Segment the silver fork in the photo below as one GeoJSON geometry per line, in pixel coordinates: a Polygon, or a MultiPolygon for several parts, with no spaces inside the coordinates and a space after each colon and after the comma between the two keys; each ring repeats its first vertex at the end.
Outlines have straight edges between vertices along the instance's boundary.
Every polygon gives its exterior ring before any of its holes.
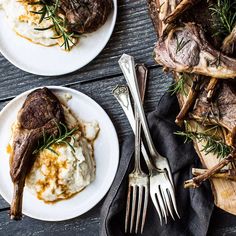
{"type": "Polygon", "coordinates": [[[142,233],[144,227],[146,216],[148,200],[149,184],[149,180],[148,175],[143,172],[140,165],[140,130],[141,128],[139,116],[136,107],[135,110],[135,158],[134,169],[129,175],[128,190],[126,210],[125,223],[125,234],[128,229],[129,217],[130,219],[130,233],[132,233],[134,224],[134,219],[136,214],[135,227],[135,232],[137,235],[138,231],[141,213],[142,208],[141,233],[142,233]],[[129,213],[131,209],[131,214],[129,213]],[[132,200],[131,198],[132,195],[132,200]],[[137,200],[137,205],[136,203],[137,200]]]}
{"type": "MultiPolygon", "coordinates": [[[[140,216],[142,219],[140,229],[141,233],[143,232],[146,216],[148,202],[149,184],[149,180],[148,176],[142,170],[140,164],[140,154],[141,132],[141,125],[139,115],[135,106],[135,118],[134,122],[135,126],[134,128],[135,138],[135,161],[134,170],[129,175],[128,193],[127,200],[126,210],[125,223],[125,233],[128,229],[129,219],[130,218],[130,234],[133,230],[135,211],[136,213],[135,233],[137,233],[139,228],[140,216]],[[136,202],[138,196],[138,203],[136,207],[136,202]],[[131,213],[131,217],[130,214],[130,209],[132,206],[131,213]],[[130,199],[132,194],[132,200],[130,199]],[[142,218],[141,216],[141,210],[142,212],[142,218]]],[[[140,81],[140,85],[143,91],[145,91],[146,85],[146,73],[140,81]]],[[[139,69],[144,67],[141,65],[137,65],[137,72],[139,69]]],[[[118,90],[115,92],[122,94],[122,87],[119,92],[118,90]]],[[[127,100],[126,106],[132,105],[127,103],[131,101],[127,100]]]]}
{"type": "MultiPolygon", "coordinates": [[[[141,150],[146,163],[149,171],[150,184],[149,188],[150,188],[151,197],[159,216],[161,226],[162,224],[162,218],[164,218],[166,223],[167,219],[167,214],[166,209],[164,203],[161,198],[159,204],[156,204],[156,195],[157,195],[161,194],[157,187],[161,180],[162,182],[162,177],[160,174],[161,171],[159,170],[151,163],[146,150],[142,142],[141,143],[141,150]]],[[[113,95],[114,95],[124,111],[127,117],[133,131],[134,133],[135,131],[135,122],[134,113],[131,104],[129,92],[128,87],[125,85],[118,85],[113,90],[113,95]]]]}
{"type": "Polygon", "coordinates": [[[150,185],[156,185],[152,189],[150,186],[150,192],[152,200],[156,208],[160,218],[163,217],[167,224],[167,218],[169,212],[174,220],[174,212],[179,217],[177,209],[176,201],[174,193],[174,186],[172,181],[172,177],[169,165],[167,159],[159,154],[156,150],[151,137],[147,122],[143,108],[141,104],[141,100],[138,88],[138,85],[135,70],[133,57],[129,56],[130,55],[123,54],[119,61],[119,64],[125,77],[130,89],[133,98],[137,106],[143,128],[149,150],[152,159],[155,163],[156,167],[160,170],[156,175],[155,182],[150,181],[150,185]]]}

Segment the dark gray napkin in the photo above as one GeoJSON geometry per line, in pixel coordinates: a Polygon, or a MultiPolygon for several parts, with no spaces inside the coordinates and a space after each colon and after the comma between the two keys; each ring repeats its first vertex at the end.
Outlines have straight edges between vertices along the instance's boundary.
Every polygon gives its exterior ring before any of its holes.
{"type": "MultiPolygon", "coordinates": [[[[180,129],[174,122],[176,116],[179,110],[178,103],[176,97],[166,93],[162,98],[156,110],[148,115],[148,120],[150,129],[156,148],[161,155],[168,157],[175,183],[178,208],[181,218],[174,221],[169,219],[168,225],[160,226],[159,219],[154,207],[149,197],[149,203],[146,221],[144,229],[143,236],[155,236],[159,235],[168,236],[177,236],[182,235],[191,236],[206,236],[211,216],[214,206],[209,184],[205,182],[199,189],[183,189],[183,182],[191,177],[191,168],[201,166],[191,143],[185,145],[183,139],[173,133],[180,129]]],[[[127,191],[127,177],[133,167],[134,138],[130,136],[121,146],[121,156],[119,168],[117,174],[103,205],[101,213],[101,227],[100,236],[124,236],[124,225],[127,191]]]]}

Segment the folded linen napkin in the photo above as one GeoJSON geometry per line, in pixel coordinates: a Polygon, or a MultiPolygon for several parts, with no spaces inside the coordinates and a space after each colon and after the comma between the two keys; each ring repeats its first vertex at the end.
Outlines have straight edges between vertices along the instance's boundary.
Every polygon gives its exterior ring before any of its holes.
{"type": "MultiPolygon", "coordinates": [[[[174,122],[176,116],[179,110],[178,103],[176,97],[166,93],[162,98],[156,110],[147,115],[150,129],[154,143],[159,153],[164,156],[168,157],[174,179],[176,190],[176,198],[181,219],[176,219],[174,222],[170,217],[167,225],[160,226],[159,219],[155,209],[150,198],[148,208],[146,221],[144,229],[143,236],[176,236],[206,236],[214,205],[209,183],[204,183],[199,189],[184,189],[183,186],[184,181],[191,178],[191,171],[192,167],[200,167],[201,165],[192,144],[191,143],[185,144],[183,139],[173,133],[180,129],[174,122]]],[[[124,225],[126,204],[128,180],[128,175],[133,168],[134,137],[131,137],[122,144],[120,164],[117,174],[103,205],[101,213],[101,227],[100,236],[124,236],[124,225]]]]}

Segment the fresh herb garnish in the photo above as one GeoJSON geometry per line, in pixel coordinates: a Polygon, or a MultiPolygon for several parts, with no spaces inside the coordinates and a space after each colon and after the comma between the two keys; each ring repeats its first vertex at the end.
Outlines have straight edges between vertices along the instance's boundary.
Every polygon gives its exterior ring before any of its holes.
{"type": "Polygon", "coordinates": [[[212,59],[206,58],[207,65],[208,67],[211,66],[215,66],[217,69],[221,64],[221,52],[219,52],[218,56],[214,59],[212,59]]]}
{"type": "MultiPolygon", "coordinates": [[[[188,131],[188,128],[186,128],[186,131],[178,131],[173,134],[175,134],[181,136],[185,138],[185,143],[188,142],[192,141],[197,140],[200,142],[204,142],[202,151],[204,151],[206,155],[210,153],[212,153],[218,157],[216,158],[223,158],[227,156],[231,153],[232,149],[232,147],[228,146],[224,141],[222,138],[216,136],[216,131],[217,133],[218,126],[214,126],[202,132],[194,131],[188,131]],[[214,132],[212,133],[215,129],[215,134],[214,132]]],[[[186,127],[190,126],[189,125],[185,120],[185,127],[186,127]]]]}
{"type": "Polygon", "coordinates": [[[214,16],[214,20],[213,25],[216,31],[213,36],[220,36],[225,37],[229,34],[230,34],[232,30],[236,23],[236,2],[231,0],[217,0],[217,2],[216,3],[211,5],[210,8],[210,9],[212,12],[212,16],[214,16]]]}
{"type": "Polygon", "coordinates": [[[58,153],[54,151],[51,147],[54,144],[65,144],[69,146],[72,150],[74,152],[76,151],[69,141],[69,139],[75,138],[73,136],[73,135],[76,130],[78,130],[78,128],[74,128],[70,130],[62,123],[61,122],[58,126],[58,133],[55,137],[54,135],[47,136],[44,131],[43,135],[43,139],[39,141],[38,146],[34,151],[33,154],[36,154],[45,149],[49,150],[55,154],[58,155],[58,153]]]}
{"type": "Polygon", "coordinates": [[[169,92],[171,92],[171,95],[178,94],[182,94],[186,96],[187,96],[187,92],[185,86],[186,80],[190,77],[185,73],[181,73],[177,81],[170,86],[169,92]]]}
{"type": "Polygon", "coordinates": [[[186,47],[186,43],[187,45],[190,41],[191,40],[184,41],[184,37],[183,36],[179,42],[179,40],[177,36],[176,37],[176,54],[184,48],[185,45],[186,47]]]}
{"type": "Polygon", "coordinates": [[[31,11],[32,13],[40,15],[39,24],[44,20],[50,20],[53,24],[49,26],[44,28],[36,28],[34,29],[39,31],[46,30],[53,28],[55,30],[56,36],[51,38],[52,39],[58,39],[63,38],[63,43],[59,46],[64,47],[65,50],[70,51],[71,47],[76,44],[74,42],[75,38],[79,38],[81,36],[80,35],[73,32],[69,32],[68,29],[68,24],[66,18],[59,14],[59,0],[57,0],[54,2],[43,0],[42,0],[35,2],[29,4],[31,5],[39,5],[42,7],[37,11],[31,11]]]}

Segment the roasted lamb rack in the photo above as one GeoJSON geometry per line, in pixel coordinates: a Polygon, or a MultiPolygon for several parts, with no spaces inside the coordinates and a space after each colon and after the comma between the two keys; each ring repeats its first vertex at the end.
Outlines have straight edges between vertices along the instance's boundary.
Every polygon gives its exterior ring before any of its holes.
{"type": "MultiPolygon", "coordinates": [[[[206,179],[214,174],[226,165],[233,167],[233,163],[235,158],[236,136],[236,59],[235,55],[236,29],[236,18],[234,17],[236,9],[236,3],[233,1],[217,0],[204,0],[200,1],[196,0],[148,0],[149,11],[157,34],[158,40],[154,49],[154,58],[158,64],[162,65],[164,69],[172,72],[177,83],[184,83],[183,89],[188,93],[185,95],[179,91],[177,95],[181,110],[176,119],[177,124],[182,125],[187,121],[192,134],[199,132],[212,131],[207,135],[217,137],[217,143],[221,139],[220,147],[225,147],[227,151],[224,152],[225,161],[221,162],[211,170],[204,172],[204,176],[197,177],[198,182],[187,187],[197,187],[206,179]],[[226,29],[221,24],[222,18],[217,14],[226,14],[226,20],[231,20],[226,29]],[[219,13],[221,9],[227,4],[227,12],[219,13]]],[[[201,160],[204,153],[198,148],[196,148],[201,160]]],[[[207,151],[216,151],[211,146],[207,151]]],[[[197,145],[198,140],[195,139],[195,148],[197,145]]],[[[203,140],[203,133],[201,137],[203,140]]]]}

